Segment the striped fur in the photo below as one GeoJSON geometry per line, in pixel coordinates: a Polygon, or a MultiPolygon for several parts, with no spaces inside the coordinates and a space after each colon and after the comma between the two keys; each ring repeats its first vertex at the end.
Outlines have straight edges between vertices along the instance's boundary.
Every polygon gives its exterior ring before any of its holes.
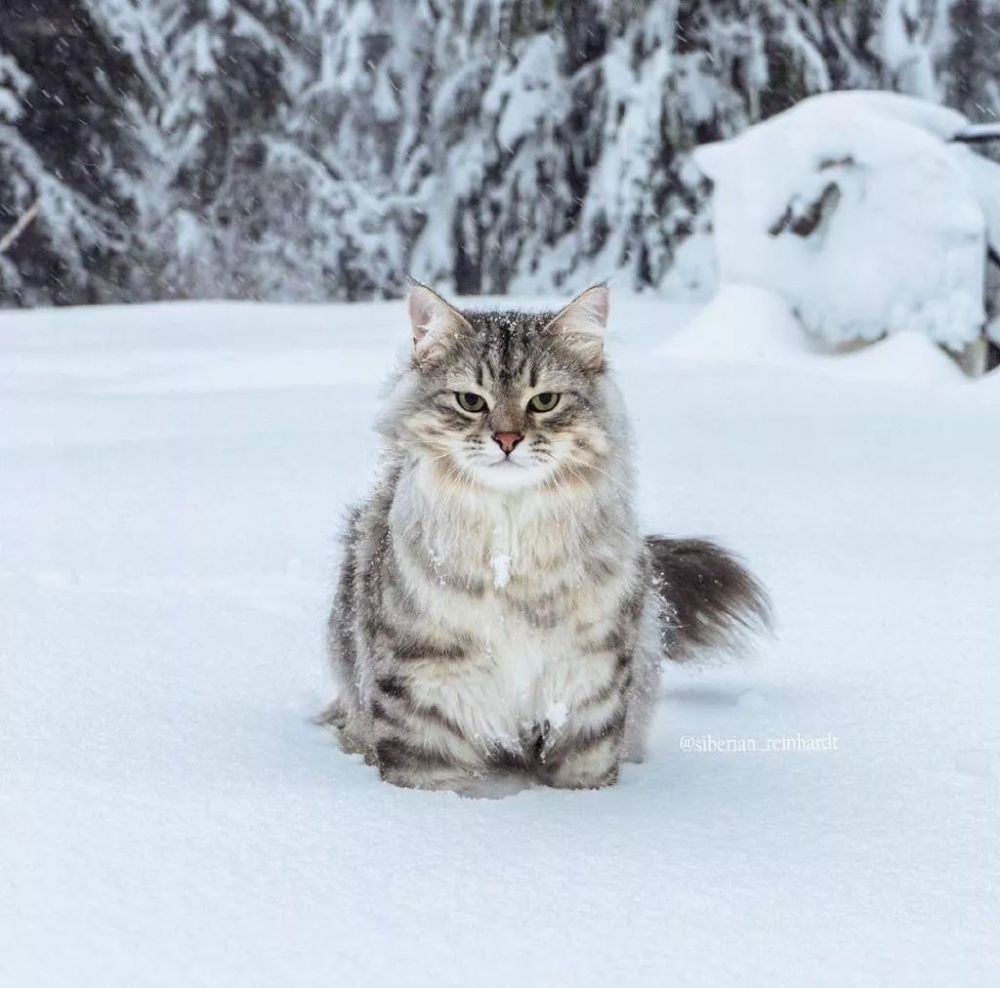
{"type": "Polygon", "coordinates": [[[350,515],[328,639],[340,690],[327,715],[347,751],[363,753],[387,781],[403,786],[480,793],[510,773],[559,788],[597,788],[615,783],[624,758],[639,759],[653,705],[659,664],[667,644],[682,658],[693,645],[715,644],[728,627],[767,613],[758,585],[729,556],[707,544],[642,539],[632,508],[628,429],[622,405],[605,366],[602,335],[607,312],[607,288],[593,288],[557,314],[460,312],[420,285],[411,296],[414,357],[394,384],[380,427],[387,451],[382,477],[370,498],[350,515]],[[544,414],[530,410],[529,399],[544,391],[561,395],[556,407],[544,414]],[[481,395],[488,405],[478,415],[461,408],[455,393],[481,395]],[[525,437],[507,459],[492,434],[517,433],[525,437]]]}

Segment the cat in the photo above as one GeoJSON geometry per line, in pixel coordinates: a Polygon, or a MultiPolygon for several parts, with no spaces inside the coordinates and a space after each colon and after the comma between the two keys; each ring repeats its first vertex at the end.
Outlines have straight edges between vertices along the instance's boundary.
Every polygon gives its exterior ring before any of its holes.
{"type": "Polygon", "coordinates": [[[632,505],[629,426],[604,353],[610,291],[603,283],[586,290],[558,312],[461,311],[426,286],[414,283],[408,300],[413,352],[395,380],[378,427],[387,447],[382,474],[372,495],[349,515],[340,577],[329,625],[329,644],[340,693],[325,715],[346,751],[364,754],[386,781],[404,787],[483,794],[510,777],[560,788],[595,789],[616,783],[623,760],[639,761],[654,705],[661,659],[684,661],[703,649],[718,646],[739,629],[769,625],[769,603],[764,589],[734,558],[711,542],[640,535],[632,505]]]}

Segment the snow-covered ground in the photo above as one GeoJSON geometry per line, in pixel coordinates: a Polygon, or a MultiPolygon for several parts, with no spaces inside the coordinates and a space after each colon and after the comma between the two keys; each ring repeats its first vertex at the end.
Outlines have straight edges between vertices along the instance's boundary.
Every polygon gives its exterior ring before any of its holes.
{"type": "Polygon", "coordinates": [[[642,514],[651,531],[715,535],[745,554],[774,591],[780,638],[755,661],[668,674],[649,762],[627,768],[620,787],[592,794],[534,790],[497,802],[391,789],[308,720],[331,695],[321,641],[343,505],[367,487],[377,456],[370,429],[380,382],[407,330],[398,303],[315,308],[216,305],[0,314],[0,985],[18,986],[549,985],[994,985],[1000,956],[1000,460],[1000,379],[966,383],[925,339],[898,337],[861,354],[817,357],[750,292],[725,298],[672,338],[693,312],[653,301],[617,301],[611,347],[636,427],[642,514]],[[703,751],[715,741],[826,738],[829,751],[703,751]]]}

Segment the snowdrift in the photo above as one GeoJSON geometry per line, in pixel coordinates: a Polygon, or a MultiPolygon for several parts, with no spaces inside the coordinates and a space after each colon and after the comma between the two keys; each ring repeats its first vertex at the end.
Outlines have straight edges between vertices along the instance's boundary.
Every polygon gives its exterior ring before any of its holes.
{"type": "Polygon", "coordinates": [[[904,330],[867,347],[843,347],[835,351],[810,339],[786,301],[776,293],[750,285],[724,285],[699,314],[657,347],[657,354],[668,360],[698,360],[726,364],[765,365],[828,378],[889,383],[898,382],[961,388],[969,383],[956,362],[925,334],[904,330]]]}

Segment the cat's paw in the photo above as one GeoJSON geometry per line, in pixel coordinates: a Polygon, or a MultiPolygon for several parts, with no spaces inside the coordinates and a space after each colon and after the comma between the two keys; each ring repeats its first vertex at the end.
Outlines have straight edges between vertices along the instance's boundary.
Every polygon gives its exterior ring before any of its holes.
{"type": "Polygon", "coordinates": [[[338,697],[315,718],[316,723],[333,731],[342,750],[348,754],[360,754],[367,755],[369,746],[357,727],[359,719],[352,714],[348,706],[338,697]]]}

